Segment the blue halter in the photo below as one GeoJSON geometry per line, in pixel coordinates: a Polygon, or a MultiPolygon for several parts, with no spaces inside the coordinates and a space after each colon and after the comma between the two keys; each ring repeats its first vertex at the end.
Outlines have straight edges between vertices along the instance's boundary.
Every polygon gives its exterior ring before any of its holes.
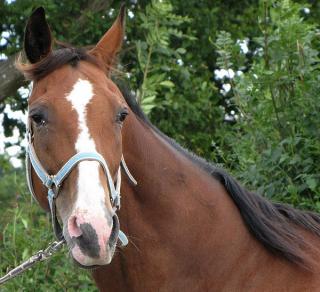
{"type": "MultiPolygon", "coordinates": [[[[107,179],[110,194],[111,202],[116,211],[120,208],[120,197],[121,175],[120,167],[122,167],[132,184],[137,185],[136,181],[130,173],[122,156],[120,165],[118,171],[118,175],[116,183],[116,188],[115,186],[105,159],[98,152],[81,152],[76,154],[69,159],[55,175],[49,175],[42,166],[35,152],[32,142],[32,135],[28,129],[28,145],[26,158],[27,180],[29,189],[36,202],[37,200],[35,195],[31,173],[31,166],[43,184],[48,190],[47,196],[50,209],[53,228],[56,238],[59,240],[63,240],[62,229],[56,215],[56,206],[55,201],[59,193],[60,186],[76,165],[82,161],[95,161],[99,162],[103,169],[107,179]]],[[[120,229],[118,237],[123,247],[128,244],[128,240],[125,234],[120,229]]]]}

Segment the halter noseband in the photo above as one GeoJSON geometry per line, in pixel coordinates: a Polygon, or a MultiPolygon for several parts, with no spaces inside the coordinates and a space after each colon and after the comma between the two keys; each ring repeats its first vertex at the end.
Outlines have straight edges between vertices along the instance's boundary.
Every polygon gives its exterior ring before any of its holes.
{"type": "MultiPolygon", "coordinates": [[[[26,157],[26,165],[27,181],[29,189],[34,199],[38,202],[34,191],[31,173],[31,165],[44,186],[49,190],[47,196],[50,209],[53,229],[56,237],[59,241],[63,239],[62,229],[56,215],[56,206],[55,201],[59,194],[59,190],[61,185],[76,165],[82,161],[97,161],[102,167],[107,178],[111,201],[114,209],[116,210],[120,209],[121,168],[122,168],[133,185],[137,185],[136,181],[131,174],[122,156],[117,175],[116,186],[115,186],[109,170],[108,165],[104,158],[98,152],[80,152],[71,157],[55,175],[49,175],[42,166],[36,154],[32,143],[33,137],[30,125],[28,125],[27,134],[28,145],[26,157]]],[[[123,247],[128,244],[128,240],[125,234],[120,229],[118,237],[123,247]]]]}

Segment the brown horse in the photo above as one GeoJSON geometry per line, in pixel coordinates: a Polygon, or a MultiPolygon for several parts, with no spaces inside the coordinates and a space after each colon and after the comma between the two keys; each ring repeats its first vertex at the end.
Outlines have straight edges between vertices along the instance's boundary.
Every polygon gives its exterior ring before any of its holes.
{"type": "MultiPolygon", "coordinates": [[[[63,225],[63,235],[70,249],[71,257],[82,267],[95,267],[92,273],[97,285],[101,291],[301,291],[320,291],[320,216],[309,212],[300,211],[284,205],[272,203],[244,189],[231,177],[222,170],[188,152],[167,137],[149,122],[132,96],[119,88],[110,78],[116,54],[120,49],[124,32],[124,11],[123,7],[114,24],[93,49],[86,52],[69,46],[53,51],[51,47],[52,39],[43,9],[39,8],[31,15],[26,29],[25,50],[29,63],[19,65],[24,74],[33,81],[33,89],[29,101],[29,116],[35,152],[44,168],[50,174],[57,173],[64,163],[77,153],[87,151],[100,153],[108,164],[112,179],[116,182],[122,154],[131,172],[139,184],[134,187],[123,173],[121,189],[122,195],[122,208],[118,213],[123,231],[129,236],[130,244],[114,253],[117,224],[113,220],[115,213],[104,171],[97,161],[81,161],[70,173],[61,186],[56,202],[58,216],[63,225]]],[[[35,195],[43,208],[48,211],[47,190],[32,169],[32,178],[35,195]]]]}

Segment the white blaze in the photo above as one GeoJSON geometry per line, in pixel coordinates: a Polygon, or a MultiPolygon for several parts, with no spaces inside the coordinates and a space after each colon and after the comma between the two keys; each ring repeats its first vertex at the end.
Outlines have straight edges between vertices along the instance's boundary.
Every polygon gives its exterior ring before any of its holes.
{"type": "MultiPolygon", "coordinates": [[[[104,213],[103,209],[105,205],[105,195],[104,190],[100,182],[99,173],[99,162],[95,161],[83,161],[78,164],[78,172],[79,174],[77,184],[77,196],[74,210],[88,211],[92,211],[94,215],[103,215],[104,213]]],[[[74,84],[72,91],[65,98],[72,104],[72,108],[77,112],[78,120],[78,129],[79,133],[75,145],[76,152],[97,152],[95,143],[89,131],[87,124],[87,107],[94,95],[92,84],[87,80],[80,79],[74,84]]]]}

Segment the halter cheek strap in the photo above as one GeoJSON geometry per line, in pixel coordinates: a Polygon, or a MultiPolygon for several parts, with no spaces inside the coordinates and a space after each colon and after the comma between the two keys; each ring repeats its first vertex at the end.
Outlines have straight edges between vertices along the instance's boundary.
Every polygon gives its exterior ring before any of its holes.
{"type": "MultiPolygon", "coordinates": [[[[62,229],[56,215],[56,206],[55,201],[59,193],[60,186],[76,165],[82,161],[97,161],[103,169],[107,179],[112,204],[115,210],[120,209],[120,205],[121,169],[122,168],[133,185],[137,185],[136,181],[131,174],[122,156],[117,176],[116,186],[115,186],[105,159],[98,152],[80,152],[71,157],[55,175],[49,175],[42,166],[35,152],[31,139],[30,133],[28,133],[28,146],[26,158],[27,181],[30,192],[37,202],[37,199],[35,195],[31,173],[31,166],[43,184],[48,190],[47,196],[49,205],[54,233],[58,240],[63,240],[62,229]]],[[[118,237],[122,245],[124,246],[128,244],[128,240],[125,234],[120,229],[118,237]]]]}

